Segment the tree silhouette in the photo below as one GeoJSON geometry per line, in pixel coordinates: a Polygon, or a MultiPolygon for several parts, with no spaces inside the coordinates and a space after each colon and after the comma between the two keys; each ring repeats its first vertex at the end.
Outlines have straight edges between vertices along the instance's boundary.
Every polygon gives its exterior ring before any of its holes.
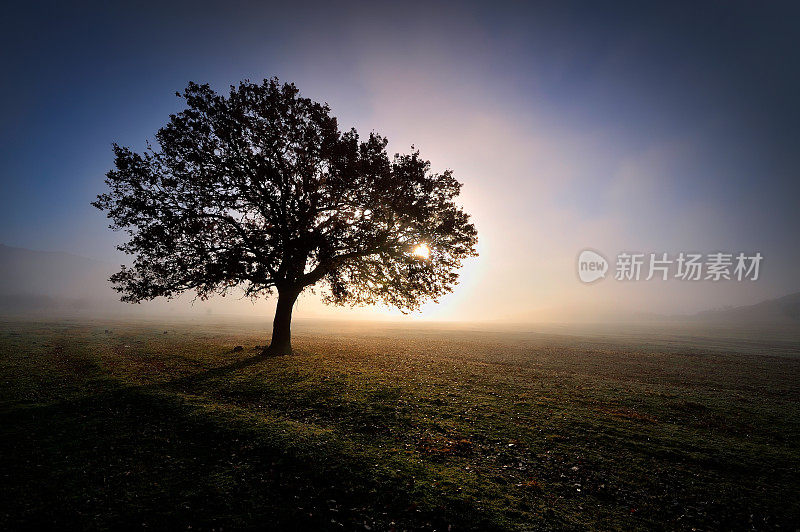
{"type": "Polygon", "coordinates": [[[354,129],[342,133],[328,106],[300,96],[295,84],[282,84],[275,78],[257,84],[246,81],[231,87],[229,96],[218,95],[207,85],[190,84],[181,94],[187,106],[156,133],[157,149],[149,144],[142,154],[114,144],[115,168],[107,173],[108,191],[91,204],[107,213],[113,230],[124,230],[130,238],[117,248],[135,257],[134,262],[109,278],[123,301],[138,302],[162,296],[170,298],[190,289],[203,299],[239,287],[251,298],[278,292],[270,352],[291,353],[290,319],[296,298],[306,288],[322,282],[325,302],[356,305],[382,302],[405,311],[417,309],[427,297],[434,300],[453,289],[463,258],[476,255],[477,232],[467,215],[454,201],[462,187],[449,171],[434,174],[418,152],[388,157],[386,139],[374,133],[362,141],[354,129]]]}

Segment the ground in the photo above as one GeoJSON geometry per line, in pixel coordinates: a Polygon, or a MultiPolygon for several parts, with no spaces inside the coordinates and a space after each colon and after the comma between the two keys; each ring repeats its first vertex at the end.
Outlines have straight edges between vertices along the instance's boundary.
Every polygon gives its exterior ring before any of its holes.
{"type": "Polygon", "coordinates": [[[297,325],[294,343],[298,355],[263,358],[258,353],[269,332],[255,325],[71,320],[37,322],[9,319],[0,323],[0,529],[256,529],[415,530],[724,529],[795,530],[800,524],[800,343],[774,335],[738,333],[714,338],[689,334],[568,334],[557,331],[507,330],[297,325]]]}

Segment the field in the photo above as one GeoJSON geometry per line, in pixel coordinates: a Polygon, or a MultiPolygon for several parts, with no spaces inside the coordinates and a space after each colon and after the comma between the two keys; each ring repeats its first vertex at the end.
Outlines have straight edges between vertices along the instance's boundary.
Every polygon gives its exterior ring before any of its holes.
{"type": "Polygon", "coordinates": [[[49,322],[6,320],[0,323],[0,476],[0,528],[212,530],[251,529],[413,530],[723,529],[794,530],[800,527],[800,344],[793,332],[622,329],[612,334],[598,330],[444,328],[297,323],[294,356],[262,358],[256,349],[269,332],[263,324],[65,320],[49,322]]]}

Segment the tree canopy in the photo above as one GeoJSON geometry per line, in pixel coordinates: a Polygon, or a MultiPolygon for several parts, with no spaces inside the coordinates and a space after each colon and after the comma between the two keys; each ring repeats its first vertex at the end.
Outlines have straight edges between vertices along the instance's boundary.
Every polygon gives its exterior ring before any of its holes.
{"type": "Polygon", "coordinates": [[[280,347],[275,336],[282,299],[291,320],[291,307],[302,289],[319,284],[326,303],[360,305],[381,302],[406,311],[415,310],[428,298],[435,300],[454,288],[463,259],[476,255],[477,232],[469,217],[455,201],[462,187],[450,171],[434,172],[418,152],[388,156],[387,139],[373,132],[363,140],[354,129],[341,131],[328,106],[300,96],[296,86],[273,78],[258,84],[245,81],[231,88],[228,97],[215,93],[210,86],[191,83],[179,96],[185,100],[186,109],[174,114],[142,153],[114,144],[114,168],[106,174],[107,189],[92,205],[107,212],[112,229],[126,231],[129,239],[118,248],[135,259],[110,279],[124,301],[136,302],[193,291],[202,299],[240,287],[248,297],[257,297],[278,292],[279,300],[273,332],[273,349],[290,351],[288,324],[280,347]],[[427,253],[414,252],[422,245],[427,253]]]}

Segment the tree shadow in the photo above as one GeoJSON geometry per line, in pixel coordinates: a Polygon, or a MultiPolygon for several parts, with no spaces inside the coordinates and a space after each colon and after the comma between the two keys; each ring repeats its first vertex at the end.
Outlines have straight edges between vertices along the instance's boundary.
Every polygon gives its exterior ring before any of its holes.
{"type": "Polygon", "coordinates": [[[142,386],[145,388],[166,389],[183,388],[195,385],[216,378],[224,376],[269,360],[276,358],[276,355],[260,353],[259,354],[248,358],[237,361],[227,365],[209,369],[160,383],[152,384],[142,386]]]}
{"type": "Polygon", "coordinates": [[[415,509],[414,495],[400,477],[376,475],[350,443],[306,431],[302,425],[273,420],[255,421],[229,405],[191,400],[173,388],[189,386],[259,364],[271,358],[259,355],[164,383],[116,387],[110,380],[103,391],[93,390],[79,397],[45,405],[33,405],[0,413],[0,467],[5,470],[4,498],[0,498],[0,527],[9,529],[33,527],[75,529],[128,527],[132,522],[158,530],[233,528],[299,529],[318,530],[333,528],[362,529],[365,523],[374,529],[390,529],[393,521],[408,529],[424,528],[429,522],[444,530],[457,519],[442,512],[422,513],[415,509]]]}

